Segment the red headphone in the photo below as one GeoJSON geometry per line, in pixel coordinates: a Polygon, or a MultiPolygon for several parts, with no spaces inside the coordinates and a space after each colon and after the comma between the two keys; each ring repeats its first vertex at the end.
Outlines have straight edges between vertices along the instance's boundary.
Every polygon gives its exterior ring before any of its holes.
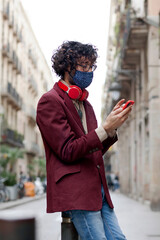
{"type": "Polygon", "coordinates": [[[58,85],[63,91],[67,92],[70,98],[72,99],[81,101],[86,100],[89,94],[87,90],[86,89],[82,90],[78,86],[74,85],[69,86],[65,85],[61,80],[60,82],[59,80],[58,85]]]}

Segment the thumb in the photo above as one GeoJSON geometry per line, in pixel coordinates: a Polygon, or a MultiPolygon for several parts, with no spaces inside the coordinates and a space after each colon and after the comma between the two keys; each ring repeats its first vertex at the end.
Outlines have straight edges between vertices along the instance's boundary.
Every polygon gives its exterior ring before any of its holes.
{"type": "Polygon", "coordinates": [[[121,106],[125,101],[125,99],[121,99],[115,106],[113,109],[114,111],[120,107],[121,107],[121,106]]]}

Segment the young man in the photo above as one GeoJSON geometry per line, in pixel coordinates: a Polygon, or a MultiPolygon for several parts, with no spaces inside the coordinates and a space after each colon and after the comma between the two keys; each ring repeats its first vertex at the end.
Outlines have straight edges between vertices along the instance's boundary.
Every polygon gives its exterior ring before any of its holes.
{"type": "Polygon", "coordinates": [[[38,103],[37,114],[37,123],[41,132],[45,148],[47,165],[47,213],[58,212],[67,212],[70,216],[82,240],[88,240],[92,239],[99,240],[105,239],[109,240],[114,239],[126,239],[122,233],[114,212],[106,181],[102,155],[108,150],[111,145],[117,141],[116,129],[122,125],[128,117],[131,110],[131,106],[124,110],[120,107],[124,103],[124,99],[118,102],[112,111],[106,119],[102,126],[98,127],[93,108],[87,100],[88,93],[86,89],[91,83],[93,78],[93,72],[96,68],[97,50],[94,46],[73,41],[69,41],[63,43],[54,54],[52,57],[53,69],[60,78],[59,82],[54,85],[53,89],[43,95],[38,103]]]}

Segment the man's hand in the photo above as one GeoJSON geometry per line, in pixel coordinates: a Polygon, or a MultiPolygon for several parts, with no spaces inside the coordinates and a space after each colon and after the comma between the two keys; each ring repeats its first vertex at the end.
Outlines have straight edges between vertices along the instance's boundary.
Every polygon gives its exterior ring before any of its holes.
{"type": "Polygon", "coordinates": [[[131,105],[124,110],[123,111],[122,105],[125,101],[125,99],[123,99],[119,101],[115,106],[111,112],[107,117],[103,125],[103,127],[108,134],[111,132],[112,132],[123,124],[127,119],[132,109],[132,106],[131,105]]]}

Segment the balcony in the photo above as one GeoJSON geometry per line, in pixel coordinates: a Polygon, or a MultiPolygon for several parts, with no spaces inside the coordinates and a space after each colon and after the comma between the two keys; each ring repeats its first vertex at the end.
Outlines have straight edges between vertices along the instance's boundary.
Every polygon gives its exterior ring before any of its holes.
{"type": "Polygon", "coordinates": [[[134,19],[136,20],[131,21],[131,25],[130,32],[128,40],[128,44],[129,48],[133,48],[138,49],[144,48],[144,46],[145,46],[148,34],[148,29],[147,25],[143,20],[139,19],[134,19]]]}
{"type": "Polygon", "coordinates": [[[22,42],[22,30],[20,30],[20,26],[19,28],[18,23],[15,23],[13,29],[13,33],[16,38],[18,43],[21,42],[22,42]]]}
{"type": "Polygon", "coordinates": [[[3,56],[8,58],[12,58],[11,57],[10,44],[9,43],[4,45],[3,44],[2,52],[3,56]]]}
{"type": "Polygon", "coordinates": [[[6,4],[4,0],[3,3],[3,7],[4,5],[3,10],[3,15],[4,19],[9,19],[9,11],[10,13],[9,7],[9,3],[6,4]]]}
{"type": "Polygon", "coordinates": [[[28,105],[26,109],[26,114],[29,120],[35,124],[36,124],[36,112],[34,107],[30,105],[28,105]]]}
{"type": "Polygon", "coordinates": [[[28,56],[29,58],[32,62],[35,68],[37,67],[37,58],[36,58],[34,53],[33,53],[32,49],[29,49],[28,52],[28,56]]]}
{"type": "Polygon", "coordinates": [[[125,23],[125,27],[123,37],[123,41],[121,53],[122,64],[122,68],[125,65],[129,65],[129,68],[131,68],[131,65],[135,65],[139,63],[140,59],[140,49],[144,48],[147,40],[148,33],[148,29],[147,25],[142,19],[138,18],[136,18],[131,11],[131,9],[129,8],[126,15],[125,23]]]}
{"type": "Polygon", "coordinates": [[[7,98],[7,101],[11,104],[12,104],[13,107],[17,109],[15,110],[20,110],[22,107],[22,99],[19,94],[18,94],[16,90],[12,85],[11,83],[8,83],[6,87],[7,88],[2,89],[1,96],[2,94],[2,98],[7,98]]]}
{"type": "Polygon", "coordinates": [[[13,64],[13,69],[15,69],[17,73],[17,74],[21,74],[22,72],[22,64],[19,59],[14,49],[13,51],[10,46],[10,43],[9,43],[5,45],[3,45],[3,47],[2,52],[3,56],[8,58],[8,62],[13,64]]]}
{"type": "Polygon", "coordinates": [[[28,80],[29,85],[29,89],[30,87],[35,94],[36,96],[37,94],[37,85],[35,80],[33,76],[31,75],[28,80]]]}
{"type": "Polygon", "coordinates": [[[9,26],[10,28],[14,28],[14,15],[13,14],[9,16],[9,26]]]}
{"type": "Polygon", "coordinates": [[[12,55],[13,69],[15,69],[18,75],[19,74],[22,72],[22,65],[18,58],[18,57],[15,51],[13,49],[12,55]]]}
{"type": "Polygon", "coordinates": [[[38,144],[34,142],[27,141],[25,144],[25,147],[26,153],[33,155],[39,155],[39,151],[40,152],[38,144]]]}
{"type": "Polygon", "coordinates": [[[140,63],[140,50],[138,49],[127,49],[125,53],[125,62],[127,62],[127,64],[132,65],[132,64],[135,65],[140,63]]]}
{"type": "Polygon", "coordinates": [[[18,132],[9,128],[6,128],[3,132],[1,136],[1,142],[4,143],[14,146],[19,147],[23,147],[23,142],[24,136],[22,134],[16,133],[18,132]]]}
{"type": "Polygon", "coordinates": [[[22,42],[22,37],[23,39],[22,35],[22,31],[17,29],[16,36],[17,36],[17,40],[18,44],[20,42],[22,42]]]}

